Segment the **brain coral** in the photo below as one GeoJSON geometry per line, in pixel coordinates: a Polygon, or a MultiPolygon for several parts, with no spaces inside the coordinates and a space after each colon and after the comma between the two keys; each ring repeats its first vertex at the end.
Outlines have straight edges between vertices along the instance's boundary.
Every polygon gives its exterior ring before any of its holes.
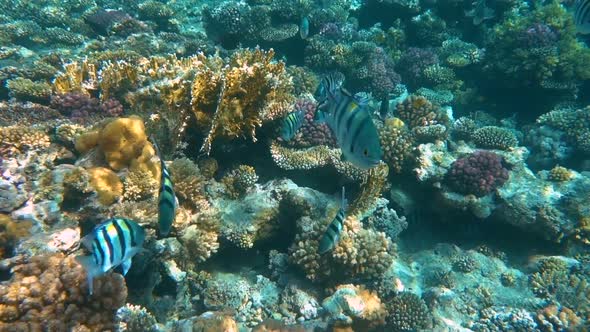
{"type": "Polygon", "coordinates": [[[71,257],[66,257],[61,254],[35,256],[23,264],[15,266],[12,270],[14,274],[9,282],[0,285],[0,331],[93,331],[114,330],[116,310],[125,304],[127,293],[127,289],[123,278],[120,274],[114,273],[95,279],[93,297],[87,297],[88,286],[83,268],[71,257]]]}
{"type": "Polygon", "coordinates": [[[459,159],[452,164],[447,176],[447,182],[453,190],[457,191],[463,194],[472,194],[479,197],[484,196],[505,183],[509,176],[509,170],[504,167],[502,157],[492,152],[486,151],[477,151],[467,156],[459,159]]]}

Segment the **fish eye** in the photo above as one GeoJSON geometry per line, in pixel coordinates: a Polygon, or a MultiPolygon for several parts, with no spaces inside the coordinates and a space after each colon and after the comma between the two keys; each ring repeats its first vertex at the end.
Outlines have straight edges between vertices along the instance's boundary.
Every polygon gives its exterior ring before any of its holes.
{"type": "Polygon", "coordinates": [[[364,156],[368,156],[368,149],[365,148],[363,152],[364,156]]]}

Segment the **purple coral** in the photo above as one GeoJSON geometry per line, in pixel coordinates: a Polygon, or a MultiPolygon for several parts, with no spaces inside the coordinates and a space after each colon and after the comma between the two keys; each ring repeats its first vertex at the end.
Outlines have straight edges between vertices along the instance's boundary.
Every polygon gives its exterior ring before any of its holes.
{"type": "Polygon", "coordinates": [[[477,151],[467,156],[459,159],[452,164],[447,176],[447,182],[452,189],[463,194],[472,194],[479,197],[484,196],[505,183],[508,179],[509,175],[509,171],[503,164],[503,158],[495,153],[488,151],[477,151]]]}
{"type": "Polygon", "coordinates": [[[117,117],[123,113],[123,107],[120,102],[112,98],[102,103],[97,99],[78,92],[72,92],[64,94],[54,95],[51,98],[51,107],[57,110],[62,114],[69,117],[73,122],[82,123],[88,122],[90,118],[103,117],[117,117]]]}
{"type": "Polygon", "coordinates": [[[334,136],[328,126],[324,123],[319,123],[314,120],[316,109],[316,103],[309,99],[300,99],[296,101],[295,109],[303,109],[305,112],[303,124],[291,142],[294,146],[301,147],[308,147],[318,145],[336,146],[336,141],[334,136]]]}
{"type": "Polygon", "coordinates": [[[412,87],[419,87],[424,78],[423,71],[429,66],[439,63],[439,59],[433,49],[429,48],[421,48],[409,47],[401,57],[397,64],[397,69],[401,74],[404,82],[412,87]]]}
{"type": "Polygon", "coordinates": [[[367,89],[362,89],[372,92],[373,96],[379,100],[382,100],[388,98],[390,94],[401,81],[401,76],[394,71],[394,64],[390,57],[386,55],[382,48],[378,47],[369,57],[366,67],[369,73],[371,73],[367,81],[367,89]]]}
{"type": "Polygon", "coordinates": [[[519,40],[523,47],[528,48],[541,48],[553,46],[558,41],[559,35],[554,29],[549,26],[545,24],[539,23],[535,23],[520,33],[518,40],[519,40]]]}

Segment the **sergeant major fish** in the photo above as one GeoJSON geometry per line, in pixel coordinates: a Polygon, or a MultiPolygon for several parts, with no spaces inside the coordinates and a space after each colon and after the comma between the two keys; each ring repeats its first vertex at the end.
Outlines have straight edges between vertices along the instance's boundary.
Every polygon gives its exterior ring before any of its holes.
{"type": "Polygon", "coordinates": [[[161,166],[161,171],[160,186],[158,198],[158,220],[160,235],[163,236],[167,236],[170,231],[173,222],[175,218],[177,203],[177,199],[175,195],[173,183],[171,177],[162,157],[160,150],[154,138],[151,137],[152,142],[155,149],[160,160],[161,166]]]}
{"type": "Polygon", "coordinates": [[[123,275],[126,275],[132,264],[132,257],[141,250],[145,237],[145,232],[143,228],[135,222],[131,220],[122,218],[113,218],[105,221],[95,227],[92,232],[85,236],[81,241],[82,245],[92,254],[87,256],[77,256],[76,259],[86,270],[89,289],[89,294],[93,295],[93,279],[104,274],[122,264],[122,269],[123,275]]]}
{"type": "Polygon", "coordinates": [[[294,137],[296,133],[301,127],[303,123],[304,117],[304,113],[303,109],[299,109],[287,115],[283,120],[283,125],[281,129],[281,138],[285,141],[289,141],[294,137]]]}
{"type": "Polygon", "coordinates": [[[334,134],[342,153],[342,159],[350,162],[362,169],[369,169],[377,165],[381,158],[381,150],[379,138],[376,128],[367,109],[367,97],[353,96],[341,86],[343,79],[331,74],[323,79],[316,92],[316,99],[318,103],[316,114],[316,121],[325,121],[334,134]]]}
{"type": "Polygon", "coordinates": [[[347,207],[347,203],[345,197],[345,190],[342,186],[342,199],[341,203],[340,208],[338,212],[333,220],[328,226],[319,242],[319,247],[318,251],[320,255],[322,255],[327,252],[333,249],[339,240],[342,229],[345,216],[345,212],[347,207]]]}
{"type": "Polygon", "coordinates": [[[576,27],[576,31],[581,34],[590,34],[590,0],[577,0],[574,5],[574,22],[576,27]]]}

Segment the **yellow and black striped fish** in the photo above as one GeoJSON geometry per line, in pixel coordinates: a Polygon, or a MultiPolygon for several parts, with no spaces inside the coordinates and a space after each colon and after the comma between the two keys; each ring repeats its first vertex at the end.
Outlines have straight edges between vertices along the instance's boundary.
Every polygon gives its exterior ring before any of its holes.
{"type": "Polygon", "coordinates": [[[345,214],[347,205],[345,197],[345,190],[342,186],[342,199],[340,208],[338,212],[333,220],[328,226],[321,239],[320,239],[318,252],[321,255],[333,249],[339,240],[340,236],[343,226],[343,222],[346,216],[345,214]]]}
{"type": "Polygon", "coordinates": [[[173,183],[171,177],[162,157],[160,150],[154,138],[151,137],[153,145],[161,162],[161,172],[158,207],[158,214],[159,232],[161,236],[167,236],[170,231],[173,222],[175,218],[177,204],[177,200],[174,191],[173,183]]]}
{"type": "Polygon", "coordinates": [[[304,117],[304,112],[301,108],[287,115],[283,120],[283,125],[281,129],[281,138],[285,141],[289,141],[294,137],[296,133],[301,127],[303,123],[304,117]]]}
{"type": "Polygon", "coordinates": [[[318,102],[318,109],[316,116],[316,121],[325,121],[334,134],[342,153],[342,159],[350,162],[361,169],[369,169],[376,166],[381,158],[381,148],[378,133],[367,107],[368,101],[367,97],[354,96],[342,87],[342,77],[331,75],[324,78],[316,92],[316,98],[318,102]]]}
{"type": "Polygon", "coordinates": [[[122,271],[124,276],[131,266],[133,256],[141,250],[145,237],[145,232],[143,228],[135,222],[131,220],[122,218],[113,218],[105,221],[95,227],[92,232],[85,236],[81,241],[84,246],[92,255],[86,256],[77,256],[76,260],[86,269],[89,291],[90,296],[93,292],[93,278],[104,274],[122,264],[122,271]]]}

